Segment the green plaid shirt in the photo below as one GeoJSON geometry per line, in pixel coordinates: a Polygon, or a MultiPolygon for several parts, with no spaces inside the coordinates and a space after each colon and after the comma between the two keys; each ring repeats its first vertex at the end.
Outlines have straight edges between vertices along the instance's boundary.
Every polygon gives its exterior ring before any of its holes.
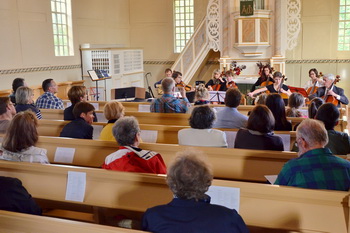
{"type": "Polygon", "coordinates": [[[320,148],[318,149],[311,150],[303,154],[298,158],[293,159],[287,162],[282,169],[275,183],[277,185],[282,185],[316,189],[323,189],[347,191],[350,189],[350,162],[341,158],[332,155],[331,151],[327,148],[320,148]]]}

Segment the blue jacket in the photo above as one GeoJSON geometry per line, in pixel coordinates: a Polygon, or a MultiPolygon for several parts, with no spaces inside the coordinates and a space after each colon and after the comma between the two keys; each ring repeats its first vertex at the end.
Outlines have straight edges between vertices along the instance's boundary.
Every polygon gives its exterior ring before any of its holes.
{"type": "Polygon", "coordinates": [[[82,118],[78,118],[76,119],[64,126],[64,127],[60,134],[60,137],[66,137],[82,139],[92,139],[93,135],[93,127],[89,124],[82,118]]]}

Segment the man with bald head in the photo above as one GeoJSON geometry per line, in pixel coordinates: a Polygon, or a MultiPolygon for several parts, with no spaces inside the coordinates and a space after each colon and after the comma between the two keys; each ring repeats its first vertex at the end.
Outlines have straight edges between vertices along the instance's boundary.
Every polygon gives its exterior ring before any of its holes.
{"type": "Polygon", "coordinates": [[[304,119],[297,128],[296,139],[299,149],[299,157],[291,160],[286,163],[282,169],[275,183],[277,185],[283,185],[314,189],[325,189],[334,190],[349,191],[350,185],[350,162],[344,159],[334,156],[328,148],[325,148],[328,142],[327,132],[323,123],[317,120],[309,119],[304,119]]]}
{"type": "Polygon", "coordinates": [[[173,78],[168,77],[163,79],[161,84],[162,88],[164,94],[159,98],[155,99],[152,103],[150,108],[151,112],[166,113],[186,113],[190,104],[186,96],[185,88],[179,87],[180,93],[183,98],[178,98],[174,97],[175,87],[175,82],[173,78]]]}

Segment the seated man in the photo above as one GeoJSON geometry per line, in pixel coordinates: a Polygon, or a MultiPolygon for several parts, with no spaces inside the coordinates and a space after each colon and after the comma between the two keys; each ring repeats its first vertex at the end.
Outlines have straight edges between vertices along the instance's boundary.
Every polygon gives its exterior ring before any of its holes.
{"type": "Polygon", "coordinates": [[[177,158],[168,170],[167,177],[167,183],[175,198],[169,204],[154,207],[147,210],[143,216],[142,225],[143,230],[151,232],[165,232],[169,233],[188,232],[201,232],[240,233],[249,232],[243,220],[236,210],[217,205],[210,204],[210,197],[205,194],[212,182],[213,177],[212,172],[207,164],[199,158],[205,155],[197,156],[198,152],[187,151],[177,158]]]}
{"type": "Polygon", "coordinates": [[[22,86],[27,86],[27,85],[24,79],[22,78],[15,78],[12,83],[12,85],[13,93],[9,96],[10,98],[12,103],[15,104],[16,104],[16,99],[15,97],[17,89],[22,86]]]}
{"type": "Polygon", "coordinates": [[[225,107],[217,112],[217,119],[214,124],[213,128],[242,128],[246,126],[248,119],[248,117],[238,112],[237,107],[239,106],[241,99],[242,95],[240,91],[236,88],[230,88],[226,91],[225,102],[226,107],[225,107]]]}
{"type": "Polygon", "coordinates": [[[37,108],[48,109],[64,109],[63,102],[62,100],[54,95],[58,91],[58,87],[54,80],[52,79],[45,79],[42,84],[42,88],[44,92],[44,94],[39,97],[36,102],[36,104],[37,108]]]}
{"type": "Polygon", "coordinates": [[[328,148],[324,148],[328,141],[327,131],[321,121],[310,119],[305,119],[299,125],[296,132],[296,139],[299,149],[299,158],[292,159],[285,164],[280,173],[275,183],[277,185],[283,185],[315,189],[324,189],[345,191],[349,191],[350,185],[350,162],[344,159],[334,156],[328,148]]]}
{"type": "Polygon", "coordinates": [[[156,152],[144,150],[138,148],[141,140],[140,134],[140,130],[138,122],[135,117],[122,117],[116,121],[113,127],[113,134],[120,147],[119,146],[119,150],[111,154],[106,157],[105,162],[102,167],[105,169],[120,171],[135,172],[145,173],[164,174],[166,173],[166,166],[160,154],[156,152]]]}
{"type": "Polygon", "coordinates": [[[8,128],[13,117],[16,113],[16,110],[12,102],[11,102],[9,97],[0,97],[0,134],[2,134],[6,133],[7,128],[8,128]]]}
{"type": "Polygon", "coordinates": [[[346,133],[335,131],[334,128],[337,124],[339,119],[340,114],[338,109],[336,106],[331,103],[324,103],[318,110],[315,118],[323,122],[327,131],[329,140],[327,146],[326,144],[326,148],[329,148],[332,152],[333,154],[338,155],[343,155],[350,154],[350,139],[348,134],[346,133]]]}
{"type": "Polygon", "coordinates": [[[175,87],[175,82],[173,78],[164,78],[161,84],[162,85],[163,93],[164,93],[162,97],[155,99],[152,103],[150,109],[151,112],[166,113],[186,113],[190,104],[186,96],[186,93],[184,88],[179,87],[180,92],[183,99],[179,99],[173,96],[174,95],[175,87]]]}
{"type": "Polygon", "coordinates": [[[311,100],[316,97],[321,97],[323,98],[325,94],[329,96],[332,96],[338,100],[338,105],[336,106],[340,107],[340,103],[347,105],[349,102],[347,97],[345,96],[344,91],[343,89],[333,85],[335,78],[336,77],[332,74],[327,74],[323,76],[325,86],[324,87],[320,87],[318,88],[316,93],[312,95],[309,96],[310,101],[311,100]]]}
{"type": "MultiPolygon", "coordinates": [[[[164,74],[165,72],[165,77],[170,77],[168,78],[172,77],[172,73],[173,73],[171,69],[170,68],[166,68],[164,74]]],[[[160,80],[155,83],[154,82],[154,86],[156,89],[158,85],[160,85],[163,79],[160,80]]]]}
{"type": "Polygon", "coordinates": [[[92,139],[93,135],[93,128],[91,125],[93,121],[94,117],[93,113],[95,109],[94,110],[94,106],[89,103],[85,102],[78,102],[73,109],[73,112],[75,119],[71,122],[66,125],[65,125],[60,134],[60,137],[81,138],[79,139],[92,139]]]}
{"type": "Polygon", "coordinates": [[[40,215],[42,214],[42,210],[35,202],[31,196],[23,186],[19,179],[15,178],[0,176],[0,210],[3,210],[16,212],[29,214],[40,215]]]}

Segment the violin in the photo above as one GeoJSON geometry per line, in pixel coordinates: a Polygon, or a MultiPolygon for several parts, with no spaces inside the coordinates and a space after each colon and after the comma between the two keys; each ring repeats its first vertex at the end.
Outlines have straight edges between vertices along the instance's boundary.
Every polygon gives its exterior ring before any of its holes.
{"type": "Polygon", "coordinates": [[[181,87],[185,89],[185,91],[191,91],[192,90],[192,86],[190,85],[186,85],[182,80],[181,82],[176,84],[176,87],[181,87]]]}
{"type": "Polygon", "coordinates": [[[325,90],[325,95],[322,97],[321,98],[327,103],[331,103],[335,105],[336,106],[338,106],[339,102],[339,100],[335,99],[337,98],[331,95],[328,95],[328,91],[332,89],[335,84],[340,81],[340,77],[341,76],[337,75],[330,88],[328,89],[327,87],[325,90]]]}

